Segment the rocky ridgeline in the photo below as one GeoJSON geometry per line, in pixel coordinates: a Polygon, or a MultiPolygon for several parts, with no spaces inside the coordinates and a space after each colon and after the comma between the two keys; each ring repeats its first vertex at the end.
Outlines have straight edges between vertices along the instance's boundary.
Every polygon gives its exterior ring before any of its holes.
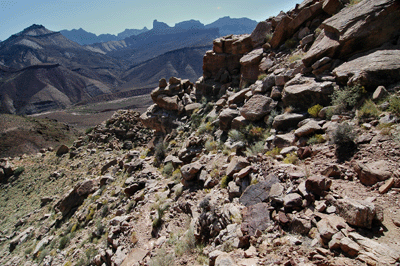
{"type": "MultiPolygon", "coordinates": [[[[34,160],[55,161],[57,170],[49,167],[44,186],[66,187],[57,196],[48,191],[40,200],[40,207],[17,219],[10,229],[1,234],[0,242],[7,248],[1,250],[0,263],[7,265],[214,265],[394,265],[400,264],[400,180],[399,109],[395,104],[399,91],[399,66],[396,57],[399,47],[400,3],[391,0],[365,1],[353,5],[337,0],[306,0],[292,10],[261,22],[251,35],[225,36],[214,41],[213,51],[206,52],[203,66],[204,74],[195,84],[175,77],[160,80],[159,86],[150,93],[154,103],[143,115],[132,111],[118,111],[111,119],[96,127],[70,147],[61,146],[54,153],[45,151],[34,160]],[[350,92],[340,99],[348,104],[331,106],[338,94],[350,92]],[[364,115],[372,110],[371,104],[378,111],[372,115],[364,115]],[[58,214],[47,214],[45,205],[58,214]],[[32,252],[22,251],[31,242],[32,252]],[[354,103],[347,103],[347,98],[355,98],[354,103]],[[370,109],[360,107],[369,102],[370,109]]],[[[28,158],[0,161],[0,172],[6,173],[7,165],[21,166],[28,158]]],[[[11,183],[3,187],[10,190],[23,184],[11,183]]],[[[16,183],[25,178],[23,173],[20,178],[9,179],[16,183]]],[[[26,191],[35,184],[28,183],[26,191]]]]}

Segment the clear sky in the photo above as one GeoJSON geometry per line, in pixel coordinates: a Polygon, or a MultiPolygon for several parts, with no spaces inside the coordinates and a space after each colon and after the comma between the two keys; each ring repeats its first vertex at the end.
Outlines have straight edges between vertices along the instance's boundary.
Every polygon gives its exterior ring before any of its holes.
{"type": "Polygon", "coordinates": [[[224,16],[235,18],[247,17],[257,21],[261,21],[278,14],[281,10],[287,11],[295,7],[296,2],[301,4],[301,0],[247,0],[243,1],[229,0],[204,0],[190,1],[176,0],[172,1],[156,0],[139,1],[111,0],[83,0],[79,1],[73,0],[68,1],[58,0],[27,0],[23,1],[13,0],[0,0],[0,40],[4,40],[16,33],[33,24],[40,24],[53,31],[67,30],[82,28],[97,35],[107,33],[116,34],[126,29],[140,29],[145,26],[151,30],[154,18],[171,26],[178,22],[193,19],[198,20],[204,24],[208,24],[224,16]]]}

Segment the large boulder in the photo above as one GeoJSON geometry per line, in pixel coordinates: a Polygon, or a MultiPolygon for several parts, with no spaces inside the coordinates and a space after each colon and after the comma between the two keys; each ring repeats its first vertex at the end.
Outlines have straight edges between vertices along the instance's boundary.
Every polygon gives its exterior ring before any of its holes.
{"type": "Polygon", "coordinates": [[[320,196],[323,196],[327,190],[329,190],[332,184],[332,180],[324,176],[315,175],[308,178],[305,183],[306,190],[320,196]]]}
{"type": "Polygon", "coordinates": [[[250,165],[249,161],[246,158],[242,157],[236,156],[232,158],[231,162],[230,162],[226,171],[227,176],[232,176],[240,171],[250,165]]]}
{"type": "Polygon", "coordinates": [[[260,73],[259,70],[259,65],[263,56],[263,48],[261,48],[252,51],[240,59],[242,77],[247,80],[252,82],[256,81],[260,73]]]}
{"type": "Polygon", "coordinates": [[[310,107],[316,104],[327,105],[330,103],[330,96],[333,92],[334,88],[334,83],[329,81],[321,82],[317,82],[314,78],[310,78],[297,74],[294,78],[287,83],[286,84],[282,93],[282,99],[285,106],[290,106],[297,107],[305,109],[310,107]]]}
{"type": "Polygon", "coordinates": [[[349,85],[361,84],[371,91],[380,85],[388,85],[400,81],[400,63],[398,59],[400,56],[400,50],[392,50],[381,50],[375,51],[364,56],[358,57],[341,65],[333,70],[333,74],[337,77],[338,82],[349,85]]]}
{"type": "Polygon", "coordinates": [[[279,130],[288,130],[288,129],[297,127],[298,123],[306,118],[305,117],[303,114],[289,113],[283,113],[285,114],[278,115],[275,117],[272,126],[273,128],[279,130]]]}
{"type": "Polygon", "coordinates": [[[245,103],[240,112],[243,117],[248,120],[252,121],[256,121],[261,119],[271,112],[273,100],[270,98],[263,95],[255,95],[252,97],[245,103]]]}
{"type": "Polygon", "coordinates": [[[99,180],[95,179],[97,180],[86,180],[77,184],[74,188],[69,191],[56,203],[55,208],[62,213],[63,216],[67,215],[71,210],[81,205],[86,198],[92,193],[96,191],[99,187],[99,180]]]}
{"type": "Polygon", "coordinates": [[[244,235],[254,236],[257,230],[261,231],[261,232],[268,228],[271,224],[269,208],[269,204],[265,203],[257,203],[259,204],[252,205],[243,209],[242,214],[242,218],[243,216],[242,222],[241,229],[244,235]]]}
{"type": "Polygon", "coordinates": [[[323,31],[314,43],[303,59],[303,63],[309,67],[316,61],[325,56],[339,58],[344,58],[356,53],[372,49],[380,46],[392,38],[394,34],[400,27],[400,2],[393,0],[377,0],[375,1],[363,1],[358,4],[343,9],[338,13],[322,23],[323,31]]]}
{"type": "Polygon", "coordinates": [[[268,201],[270,195],[269,191],[270,193],[271,188],[274,184],[279,183],[279,179],[274,175],[270,175],[267,181],[262,181],[256,184],[248,186],[246,189],[243,193],[240,198],[240,203],[247,207],[259,203],[268,201]]]}
{"type": "Polygon", "coordinates": [[[372,222],[375,218],[376,214],[376,209],[373,203],[363,201],[359,201],[354,199],[348,198],[338,199],[335,203],[337,209],[337,213],[346,220],[347,223],[354,226],[367,228],[371,228],[372,222]]]}
{"type": "Polygon", "coordinates": [[[231,126],[232,120],[240,114],[238,110],[232,109],[227,108],[222,111],[219,116],[220,125],[220,129],[224,131],[226,131],[230,130],[231,126]]]}
{"type": "Polygon", "coordinates": [[[387,162],[383,160],[378,160],[380,161],[377,161],[366,164],[359,162],[355,162],[353,166],[358,175],[358,179],[359,178],[361,183],[367,186],[370,186],[376,184],[377,182],[384,181],[390,178],[392,174],[390,170],[387,162]]]}
{"type": "Polygon", "coordinates": [[[322,130],[322,128],[318,123],[318,122],[314,120],[310,120],[310,121],[306,123],[297,129],[296,129],[294,133],[297,138],[298,136],[298,138],[307,136],[313,134],[318,131],[322,130]]]}
{"type": "Polygon", "coordinates": [[[185,165],[181,168],[182,178],[187,181],[193,180],[196,176],[203,166],[203,165],[197,162],[196,162],[189,164],[185,165]]]}
{"type": "Polygon", "coordinates": [[[265,42],[267,34],[271,33],[272,27],[272,26],[271,22],[265,21],[260,21],[250,36],[251,40],[252,38],[253,45],[254,47],[258,47],[262,46],[265,42]]]}

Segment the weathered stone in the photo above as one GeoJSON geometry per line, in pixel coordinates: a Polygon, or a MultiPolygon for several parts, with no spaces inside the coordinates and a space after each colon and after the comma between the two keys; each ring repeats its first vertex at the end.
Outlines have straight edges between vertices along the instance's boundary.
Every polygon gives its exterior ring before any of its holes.
{"type": "Polygon", "coordinates": [[[144,188],[146,184],[146,183],[142,181],[143,182],[136,182],[132,184],[131,184],[124,189],[124,193],[129,197],[129,196],[133,196],[136,192],[144,188]]]}
{"type": "Polygon", "coordinates": [[[376,211],[374,204],[364,201],[359,201],[348,198],[343,199],[339,199],[334,203],[337,208],[338,214],[345,219],[348,224],[359,227],[371,228],[372,222],[375,219],[376,211]]]}
{"type": "Polygon", "coordinates": [[[259,120],[266,116],[266,115],[270,113],[271,109],[271,105],[274,101],[270,98],[262,95],[255,95],[252,97],[245,103],[240,112],[242,116],[246,118],[247,120],[254,121],[259,120]]]}
{"type": "Polygon", "coordinates": [[[358,244],[347,237],[343,237],[340,241],[340,247],[344,253],[348,254],[350,257],[354,257],[358,255],[361,250],[361,248],[358,244]]]}
{"type": "Polygon", "coordinates": [[[241,69],[241,73],[243,78],[250,81],[256,81],[260,73],[259,70],[259,65],[261,61],[263,54],[263,48],[258,49],[254,50],[253,51],[244,56],[240,59],[241,69]]]}
{"type": "Polygon", "coordinates": [[[305,116],[301,114],[291,113],[283,113],[285,114],[278,115],[275,117],[272,125],[273,127],[274,128],[278,130],[288,130],[288,129],[297,127],[297,124],[301,121],[305,119],[305,116]]]}
{"type": "Polygon", "coordinates": [[[189,164],[185,165],[181,168],[182,178],[187,181],[190,181],[194,179],[203,166],[203,165],[197,162],[196,162],[189,164]]]}
{"type": "Polygon", "coordinates": [[[273,141],[273,145],[276,147],[282,148],[288,146],[293,146],[296,140],[296,135],[295,137],[294,133],[288,133],[286,134],[280,134],[276,135],[273,141]]]}
{"type": "Polygon", "coordinates": [[[326,191],[330,189],[332,182],[333,181],[324,176],[321,176],[316,175],[309,177],[306,181],[305,185],[307,190],[308,191],[320,196],[324,195],[326,191]]]}
{"type": "Polygon", "coordinates": [[[57,156],[61,156],[68,153],[69,152],[69,148],[65,145],[62,145],[57,149],[56,154],[57,156]]]}
{"type": "Polygon", "coordinates": [[[239,116],[239,112],[240,111],[227,108],[222,111],[219,116],[220,125],[220,129],[224,131],[228,131],[231,129],[231,125],[232,121],[235,117],[239,116]]]}
{"type": "Polygon", "coordinates": [[[388,85],[400,80],[400,61],[394,60],[400,56],[400,50],[379,50],[363,56],[358,57],[335,68],[332,73],[337,77],[338,82],[352,86],[353,85],[359,84],[372,91],[379,85],[388,85]]]}
{"type": "Polygon", "coordinates": [[[249,123],[250,125],[250,121],[245,119],[243,116],[237,116],[239,117],[235,117],[232,121],[231,126],[232,129],[238,129],[236,130],[243,128],[245,128],[249,123]]]}
{"type": "Polygon", "coordinates": [[[241,229],[244,235],[254,236],[257,230],[263,231],[269,227],[271,223],[269,212],[269,205],[266,203],[258,203],[245,208],[244,208],[242,212],[242,218],[243,216],[242,222],[241,229]]]}
{"type": "Polygon", "coordinates": [[[286,40],[290,37],[291,33],[288,29],[289,29],[289,24],[291,23],[292,19],[292,18],[285,14],[281,17],[281,18],[278,24],[275,28],[275,30],[272,37],[270,41],[271,46],[274,50],[276,48],[286,40]]]}
{"type": "Polygon", "coordinates": [[[226,173],[228,176],[232,176],[240,171],[244,168],[250,165],[250,164],[247,159],[243,157],[235,156],[231,161],[228,166],[226,173]]]}
{"type": "Polygon", "coordinates": [[[143,249],[135,248],[130,251],[130,252],[123,261],[121,265],[122,266],[127,266],[134,265],[138,263],[144,259],[148,253],[149,252],[143,249]]]}
{"type": "Polygon", "coordinates": [[[378,86],[374,93],[373,94],[372,98],[375,102],[376,101],[380,100],[388,96],[388,93],[385,87],[383,86],[378,86]]]}
{"type": "Polygon", "coordinates": [[[289,193],[291,194],[287,194],[284,198],[284,200],[283,204],[286,209],[290,209],[297,208],[301,207],[303,203],[302,198],[302,196],[296,193],[289,193]]]}
{"type": "Polygon", "coordinates": [[[399,249],[390,247],[383,243],[379,243],[371,239],[365,237],[355,232],[349,232],[349,238],[356,242],[362,249],[360,252],[361,256],[368,258],[376,263],[376,265],[393,265],[400,260],[400,253],[399,249]]]}
{"type": "Polygon", "coordinates": [[[272,67],[275,65],[275,62],[269,58],[263,57],[259,65],[259,69],[260,73],[262,73],[266,72],[272,67]]]}
{"type": "Polygon", "coordinates": [[[366,164],[360,163],[362,162],[357,162],[353,165],[355,170],[357,173],[361,183],[368,186],[374,185],[375,183],[389,179],[391,175],[391,173],[388,167],[387,162],[383,160],[379,160],[371,163],[366,164]]]}
{"type": "Polygon", "coordinates": [[[290,227],[293,232],[299,234],[303,235],[307,235],[311,229],[312,228],[311,221],[310,219],[306,219],[300,218],[295,216],[294,219],[293,219],[290,227]]]}
{"type": "Polygon", "coordinates": [[[316,132],[322,130],[322,128],[317,121],[313,120],[311,120],[299,128],[295,130],[294,135],[299,138],[302,137],[308,136],[315,133],[316,132]]]}
{"type": "Polygon", "coordinates": [[[228,98],[228,103],[229,105],[234,104],[240,104],[244,102],[245,101],[245,97],[246,93],[250,91],[250,88],[246,88],[248,89],[239,90],[241,91],[235,93],[228,98]]]}
{"type": "Polygon", "coordinates": [[[73,209],[83,203],[84,199],[86,199],[88,195],[96,191],[99,187],[99,181],[97,180],[87,180],[77,184],[74,188],[69,191],[56,203],[55,208],[63,214],[64,217],[67,214],[73,209]]]}
{"type": "Polygon", "coordinates": [[[117,165],[118,161],[117,159],[114,159],[110,161],[105,164],[101,169],[101,174],[104,175],[110,167],[113,167],[111,166],[117,165]]]}
{"type": "Polygon", "coordinates": [[[287,83],[286,84],[282,93],[282,100],[285,106],[290,106],[302,108],[310,107],[316,104],[326,105],[330,103],[330,99],[329,97],[333,92],[333,83],[329,81],[321,82],[317,82],[315,79],[302,76],[301,74],[297,74],[294,78],[287,83]]]}
{"type": "Polygon", "coordinates": [[[223,253],[216,258],[215,262],[215,266],[235,266],[237,265],[230,255],[227,253],[223,253]]]}
{"type": "Polygon", "coordinates": [[[271,187],[275,184],[279,183],[279,179],[274,175],[270,175],[267,179],[266,181],[262,181],[248,187],[247,187],[240,198],[239,202],[245,206],[250,206],[259,203],[268,201],[270,194],[271,187]]]}
{"type": "Polygon", "coordinates": [[[291,147],[286,147],[281,150],[280,155],[285,156],[292,153],[297,153],[298,147],[296,146],[289,146],[291,147]]]}
{"type": "Polygon", "coordinates": [[[236,182],[232,181],[228,183],[228,195],[231,200],[236,197],[240,197],[241,195],[241,190],[240,186],[237,185],[236,182]]]}
{"type": "Polygon", "coordinates": [[[383,194],[388,192],[393,186],[395,183],[395,179],[393,178],[391,178],[387,180],[384,185],[382,185],[379,189],[379,193],[383,194]]]}
{"type": "MultiPolygon", "coordinates": [[[[400,15],[400,6],[396,1],[390,0],[378,0],[376,1],[364,1],[359,4],[342,9],[340,12],[326,20],[322,24],[323,31],[319,36],[303,59],[304,65],[309,66],[317,60],[325,56],[331,57],[336,54],[340,59],[358,52],[366,51],[380,46],[392,38],[394,32],[396,32],[400,26],[400,21],[397,19],[400,15]],[[360,43],[364,44],[362,46],[356,45],[360,43]]],[[[362,69],[363,64],[359,64],[362,69]]]]}
{"type": "Polygon", "coordinates": [[[258,23],[256,27],[251,34],[250,37],[251,38],[253,43],[253,47],[257,47],[261,46],[265,43],[267,34],[269,34],[270,33],[272,29],[272,25],[271,22],[263,21],[262,21],[258,23]]]}
{"type": "Polygon", "coordinates": [[[159,86],[160,88],[164,88],[168,86],[168,84],[165,78],[163,78],[159,80],[159,86]]]}
{"type": "Polygon", "coordinates": [[[318,231],[321,237],[327,242],[328,242],[331,240],[332,236],[336,234],[339,230],[333,226],[332,225],[328,219],[324,218],[317,223],[317,225],[318,231]]]}
{"type": "Polygon", "coordinates": [[[184,107],[186,112],[186,113],[191,114],[197,109],[201,108],[202,106],[202,104],[200,103],[192,103],[190,104],[189,104],[184,107]]]}
{"type": "Polygon", "coordinates": [[[322,8],[327,14],[332,15],[336,14],[338,11],[344,7],[341,1],[339,0],[324,0],[322,8]]]}

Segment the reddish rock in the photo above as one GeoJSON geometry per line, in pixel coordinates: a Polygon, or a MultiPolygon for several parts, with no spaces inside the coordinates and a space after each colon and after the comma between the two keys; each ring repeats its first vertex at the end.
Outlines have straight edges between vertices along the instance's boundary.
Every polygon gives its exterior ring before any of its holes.
{"type": "Polygon", "coordinates": [[[252,97],[245,103],[240,112],[243,117],[248,120],[252,121],[256,121],[261,119],[271,112],[273,100],[270,98],[263,95],[255,95],[252,97]]]}
{"type": "Polygon", "coordinates": [[[242,221],[241,230],[244,235],[254,236],[257,230],[263,231],[269,227],[271,223],[269,212],[269,205],[266,203],[260,203],[244,208],[242,212],[242,217],[243,217],[242,221]]]}
{"type": "Polygon", "coordinates": [[[321,196],[325,194],[325,192],[329,190],[332,184],[332,180],[324,176],[321,176],[315,175],[313,176],[312,176],[307,179],[305,184],[307,191],[311,192],[317,195],[321,196]]]}

